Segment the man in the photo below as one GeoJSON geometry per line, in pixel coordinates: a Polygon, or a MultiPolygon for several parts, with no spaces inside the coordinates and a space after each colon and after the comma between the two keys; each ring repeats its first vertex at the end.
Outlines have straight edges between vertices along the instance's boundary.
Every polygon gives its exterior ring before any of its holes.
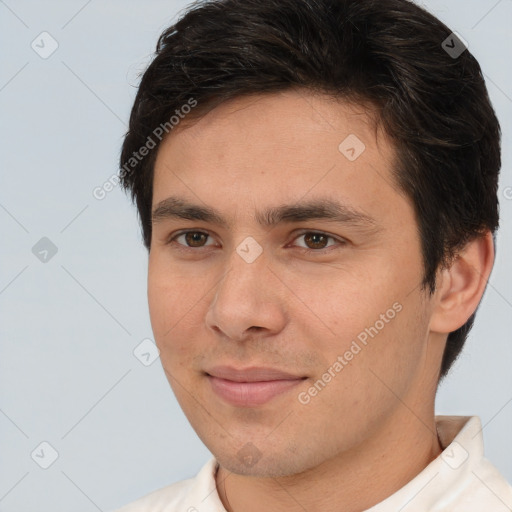
{"type": "Polygon", "coordinates": [[[165,374],[193,428],[214,456],[196,477],[161,489],[120,510],[124,512],[216,511],[241,512],[270,511],[512,511],[512,488],[482,454],[482,427],[478,417],[434,416],[435,389],[461,351],[494,264],[494,235],[498,225],[497,183],[500,164],[500,131],[479,66],[462,41],[437,19],[407,0],[223,0],[196,4],[159,38],[156,57],[141,80],[121,156],[122,180],[137,205],[149,258],[148,293],[151,322],[165,374]]]}

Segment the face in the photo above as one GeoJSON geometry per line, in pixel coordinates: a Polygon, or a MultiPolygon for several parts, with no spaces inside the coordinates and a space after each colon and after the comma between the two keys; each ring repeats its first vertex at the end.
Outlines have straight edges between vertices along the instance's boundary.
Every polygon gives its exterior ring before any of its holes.
{"type": "Polygon", "coordinates": [[[384,133],[375,128],[362,107],[298,91],[231,99],[184,129],[175,129],[161,145],[155,166],[153,201],[154,222],[149,258],[148,295],[151,321],[165,373],[190,424],[223,467],[235,473],[258,476],[281,476],[295,474],[355,449],[405,410],[395,396],[420,404],[427,372],[434,372],[427,360],[430,305],[420,286],[423,274],[420,244],[412,204],[396,187],[391,176],[394,149],[384,133]]]}

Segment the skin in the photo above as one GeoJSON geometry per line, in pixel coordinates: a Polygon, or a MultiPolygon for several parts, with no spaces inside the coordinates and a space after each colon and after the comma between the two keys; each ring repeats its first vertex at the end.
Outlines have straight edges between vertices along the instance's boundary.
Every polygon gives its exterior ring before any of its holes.
{"type": "Polygon", "coordinates": [[[151,321],[165,373],[189,422],[220,464],[216,479],[219,496],[228,512],[340,510],[354,512],[372,507],[405,485],[441,452],[435,429],[434,401],[442,355],[448,333],[463,325],[478,305],[493,264],[494,253],[490,234],[470,243],[449,269],[438,270],[438,288],[432,297],[422,287],[423,267],[416,221],[411,201],[397,188],[391,176],[394,154],[393,144],[362,107],[297,89],[279,93],[242,97],[223,103],[198,121],[177,126],[160,146],[155,166],[153,208],[171,195],[216,210],[231,223],[228,227],[211,222],[166,217],[155,219],[149,257],[148,296],[151,321]],[[305,377],[298,385],[262,405],[250,407],[233,406],[215,394],[204,371],[219,363],[236,367],[267,366],[305,377]],[[254,213],[270,207],[327,197],[348,204],[377,220],[371,229],[322,219],[283,223],[270,228],[259,225],[254,213]],[[306,405],[297,398],[313,386],[366,327],[372,326],[397,302],[402,308],[361,349],[306,405]],[[351,133],[365,144],[365,150],[352,162],[337,147],[351,133]],[[235,249],[250,235],[264,251],[250,264],[235,249]],[[209,235],[192,239],[176,235],[179,230],[201,231],[209,235]],[[311,237],[311,230],[334,238],[311,237]]]}

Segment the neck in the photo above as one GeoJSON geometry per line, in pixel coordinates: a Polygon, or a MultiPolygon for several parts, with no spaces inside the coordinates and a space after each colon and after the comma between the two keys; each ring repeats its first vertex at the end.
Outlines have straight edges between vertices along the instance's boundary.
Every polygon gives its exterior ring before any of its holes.
{"type": "Polygon", "coordinates": [[[228,512],[258,512],[263,509],[279,512],[318,512],[328,510],[342,510],[346,512],[360,512],[372,507],[397,491],[422,471],[422,470],[443,451],[438,439],[433,408],[420,419],[401,404],[393,418],[379,427],[378,431],[363,443],[299,474],[275,478],[258,478],[231,473],[222,467],[217,471],[216,479],[219,496],[228,512]]]}

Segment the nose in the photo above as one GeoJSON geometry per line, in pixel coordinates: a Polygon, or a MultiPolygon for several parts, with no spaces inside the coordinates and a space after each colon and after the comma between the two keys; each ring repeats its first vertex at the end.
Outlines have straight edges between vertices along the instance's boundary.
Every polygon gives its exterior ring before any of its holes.
{"type": "Polygon", "coordinates": [[[282,288],[282,284],[268,267],[268,262],[263,252],[252,264],[247,262],[235,252],[229,260],[229,266],[216,286],[214,295],[206,315],[206,323],[208,328],[213,330],[217,334],[234,341],[242,341],[256,335],[260,338],[276,334],[284,328],[286,321],[282,288]]]}

